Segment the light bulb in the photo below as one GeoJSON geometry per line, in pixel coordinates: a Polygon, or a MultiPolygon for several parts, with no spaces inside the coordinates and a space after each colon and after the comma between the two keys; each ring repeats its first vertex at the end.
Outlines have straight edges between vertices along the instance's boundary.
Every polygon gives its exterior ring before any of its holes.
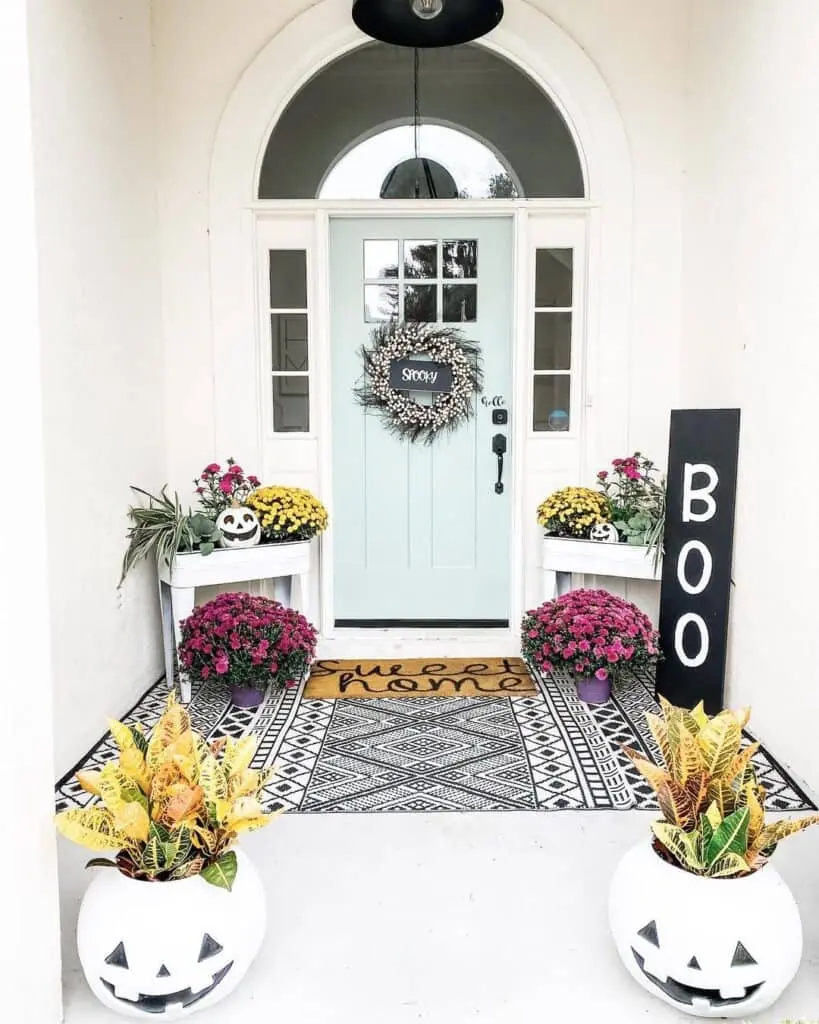
{"type": "Polygon", "coordinates": [[[444,0],[411,0],[411,8],[413,13],[418,17],[424,20],[430,20],[438,16],[444,8],[444,0]]]}

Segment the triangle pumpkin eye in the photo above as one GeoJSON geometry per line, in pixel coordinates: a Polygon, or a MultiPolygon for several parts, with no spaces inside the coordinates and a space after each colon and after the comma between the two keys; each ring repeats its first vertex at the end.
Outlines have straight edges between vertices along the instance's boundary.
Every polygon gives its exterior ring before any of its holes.
{"type": "Polygon", "coordinates": [[[224,948],[206,932],[203,938],[198,960],[200,962],[221,952],[224,948]]]}
{"type": "Polygon", "coordinates": [[[732,960],[731,966],[757,965],[757,961],[750,954],[741,942],[738,942],[732,960]]]}
{"type": "Polygon", "coordinates": [[[645,940],[659,949],[660,948],[656,922],[653,920],[637,932],[637,935],[645,940]]]}
{"type": "Polygon", "coordinates": [[[127,969],[129,966],[123,942],[120,942],[110,954],[105,959],[105,963],[109,965],[116,966],[127,969]]]}

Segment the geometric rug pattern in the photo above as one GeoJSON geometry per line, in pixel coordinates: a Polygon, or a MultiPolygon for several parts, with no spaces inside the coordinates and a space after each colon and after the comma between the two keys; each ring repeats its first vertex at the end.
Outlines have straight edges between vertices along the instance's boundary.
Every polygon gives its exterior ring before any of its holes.
{"type": "MultiPolygon", "coordinates": [[[[622,752],[625,743],[657,761],[658,752],[643,715],[657,708],[648,679],[632,679],[603,706],[583,703],[570,680],[536,676],[536,693],[498,696],[449,696],[305,698],[303,685],[275,696],[256,709],[234,708],[223,688],[213,682],[194,688],[189,708],[194,726],[209,738],[253,732],[261,739],[252,767],[275,765],[278,772],[265,789],[267,807],[305,813],[474,811],[545,811],[595,809],[658,809],[653,793],[622,752]]],[[[814,809],[814,802],[763,748],[754,756],[759,778],[767,789],[769,810],[797,811],[814,809]]],[[[152,688],[123,720],[151,728],[161,713],[169,689],[164,680],[152,688]]],[[[93,798],[76,784],[72,773],[57,784],[57,809],[88,804],[93,798]]],[[[77,768],[92,769],[117,756],[109,733],[95,747],[77,768]]]]}

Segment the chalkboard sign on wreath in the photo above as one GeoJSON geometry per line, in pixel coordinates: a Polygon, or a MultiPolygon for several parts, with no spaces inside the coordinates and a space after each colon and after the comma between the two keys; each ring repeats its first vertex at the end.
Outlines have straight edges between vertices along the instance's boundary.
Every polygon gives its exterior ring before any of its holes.
{"type": "Polygon", "coordinates": [[[474,416],[476,397],[482,390],[483,375],[479,344],[463,336],[459,329],[435,324],[391,321],[378,325],[372,332],[369,345],[362,347],[363,376],[354,389],[355,398],[362,407],[378,411],[387,429],[398,437],[430,444],[438,434],[456,429],[474,416]],[[430,405],[420,402],[411,397],[414,392],[425,392],[433,395],[430,405]],[[412,360],[413,356],[425,356],[425,360],[412,360]],[[404,375],[405,371],[416,378],[408,380],[404,375]]]}
{"type": "Polygon", "coordinates": [[[397,391],[411,391],[431,393],[446,393],[451,391],[453,378],[452,369],[448,365],[427,360],[409,359],[392,360],[390,367],[390,385],[397,391]]]}

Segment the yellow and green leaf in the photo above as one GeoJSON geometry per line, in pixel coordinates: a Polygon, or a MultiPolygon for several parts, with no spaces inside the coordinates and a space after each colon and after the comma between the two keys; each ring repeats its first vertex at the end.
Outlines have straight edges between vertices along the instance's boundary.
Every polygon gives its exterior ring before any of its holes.
{"type": "Polygon", "coordinates": [[[747,873],[750,869],[748,863],[740,854],[731,852],[725,855],[718,860],[710,864],[707,869],[707,876],[715,878],[735,876],[747,873]]]}
{"type": "Polygon", "coordinates": [[[743,855],[747,851],[748,843],[747,833],[750,816],[750,809],[746,806],[740,808],[724,819],[720,825],[715,829],[705,852],[705,859],[708,864],[712,865],[729,854],[736,854],[743,855]]]}
{"type": "Polygon", "coordinates": [[[692,828],[696,821],[696,813],[689,794],[681,784],[670,778],[663,781],[657,790],[657,796],[660,808],[666,822],[676,825],[685,830],[692,828]]]}
{"type": "Polygon", "coordinates": [[[695,873],[701,873],[704,867],[699,855],[693,835],[674,825],[663,822],[653,822],[652,829],[656,837],[674,859],[685,869],[695,873]]]}
{"type": "Polygon", "coordinates": [[[222,767],[228,778],[235,774],[239,774],[249,768],[257,747],[256,736],[248,735],[239,740],[228,738],[222,762],[222,767]]]}
{"type": "Polygon", "coordinates": [[[230,891],[235,881],[238,868],[237,858],[235,852],[229,851],[203,869],[200,875],[203,879],[213,885],[230,891]]]}
{"type": "Polygon", "coordinates": [[[119,805],[117,810],[113,812],[115,827],[130,840],[140,843],[148,839],[150,823],[149,815],[143,805],[137,802],[127,802],[119,805]]]}
{"type": "Polygon", "coordinates": [[[700,731],[697,740],[702,752],[703,766],[710,774],[718,778],[725,775],[731,763],[739,750],[741,739],[741,729],[731,712],[723,712],[710,720],[700,731]]]}
{"type": "Polygon", "coordinates": [[[56,817],[56,825],[61,834],[71,841],[96,851],[100,851],[120,849],[127,844],[127,837],[115,827],[113,815],[108,809],[98,806],[83,808],[74,808],[59,813],[56,817]]]}

